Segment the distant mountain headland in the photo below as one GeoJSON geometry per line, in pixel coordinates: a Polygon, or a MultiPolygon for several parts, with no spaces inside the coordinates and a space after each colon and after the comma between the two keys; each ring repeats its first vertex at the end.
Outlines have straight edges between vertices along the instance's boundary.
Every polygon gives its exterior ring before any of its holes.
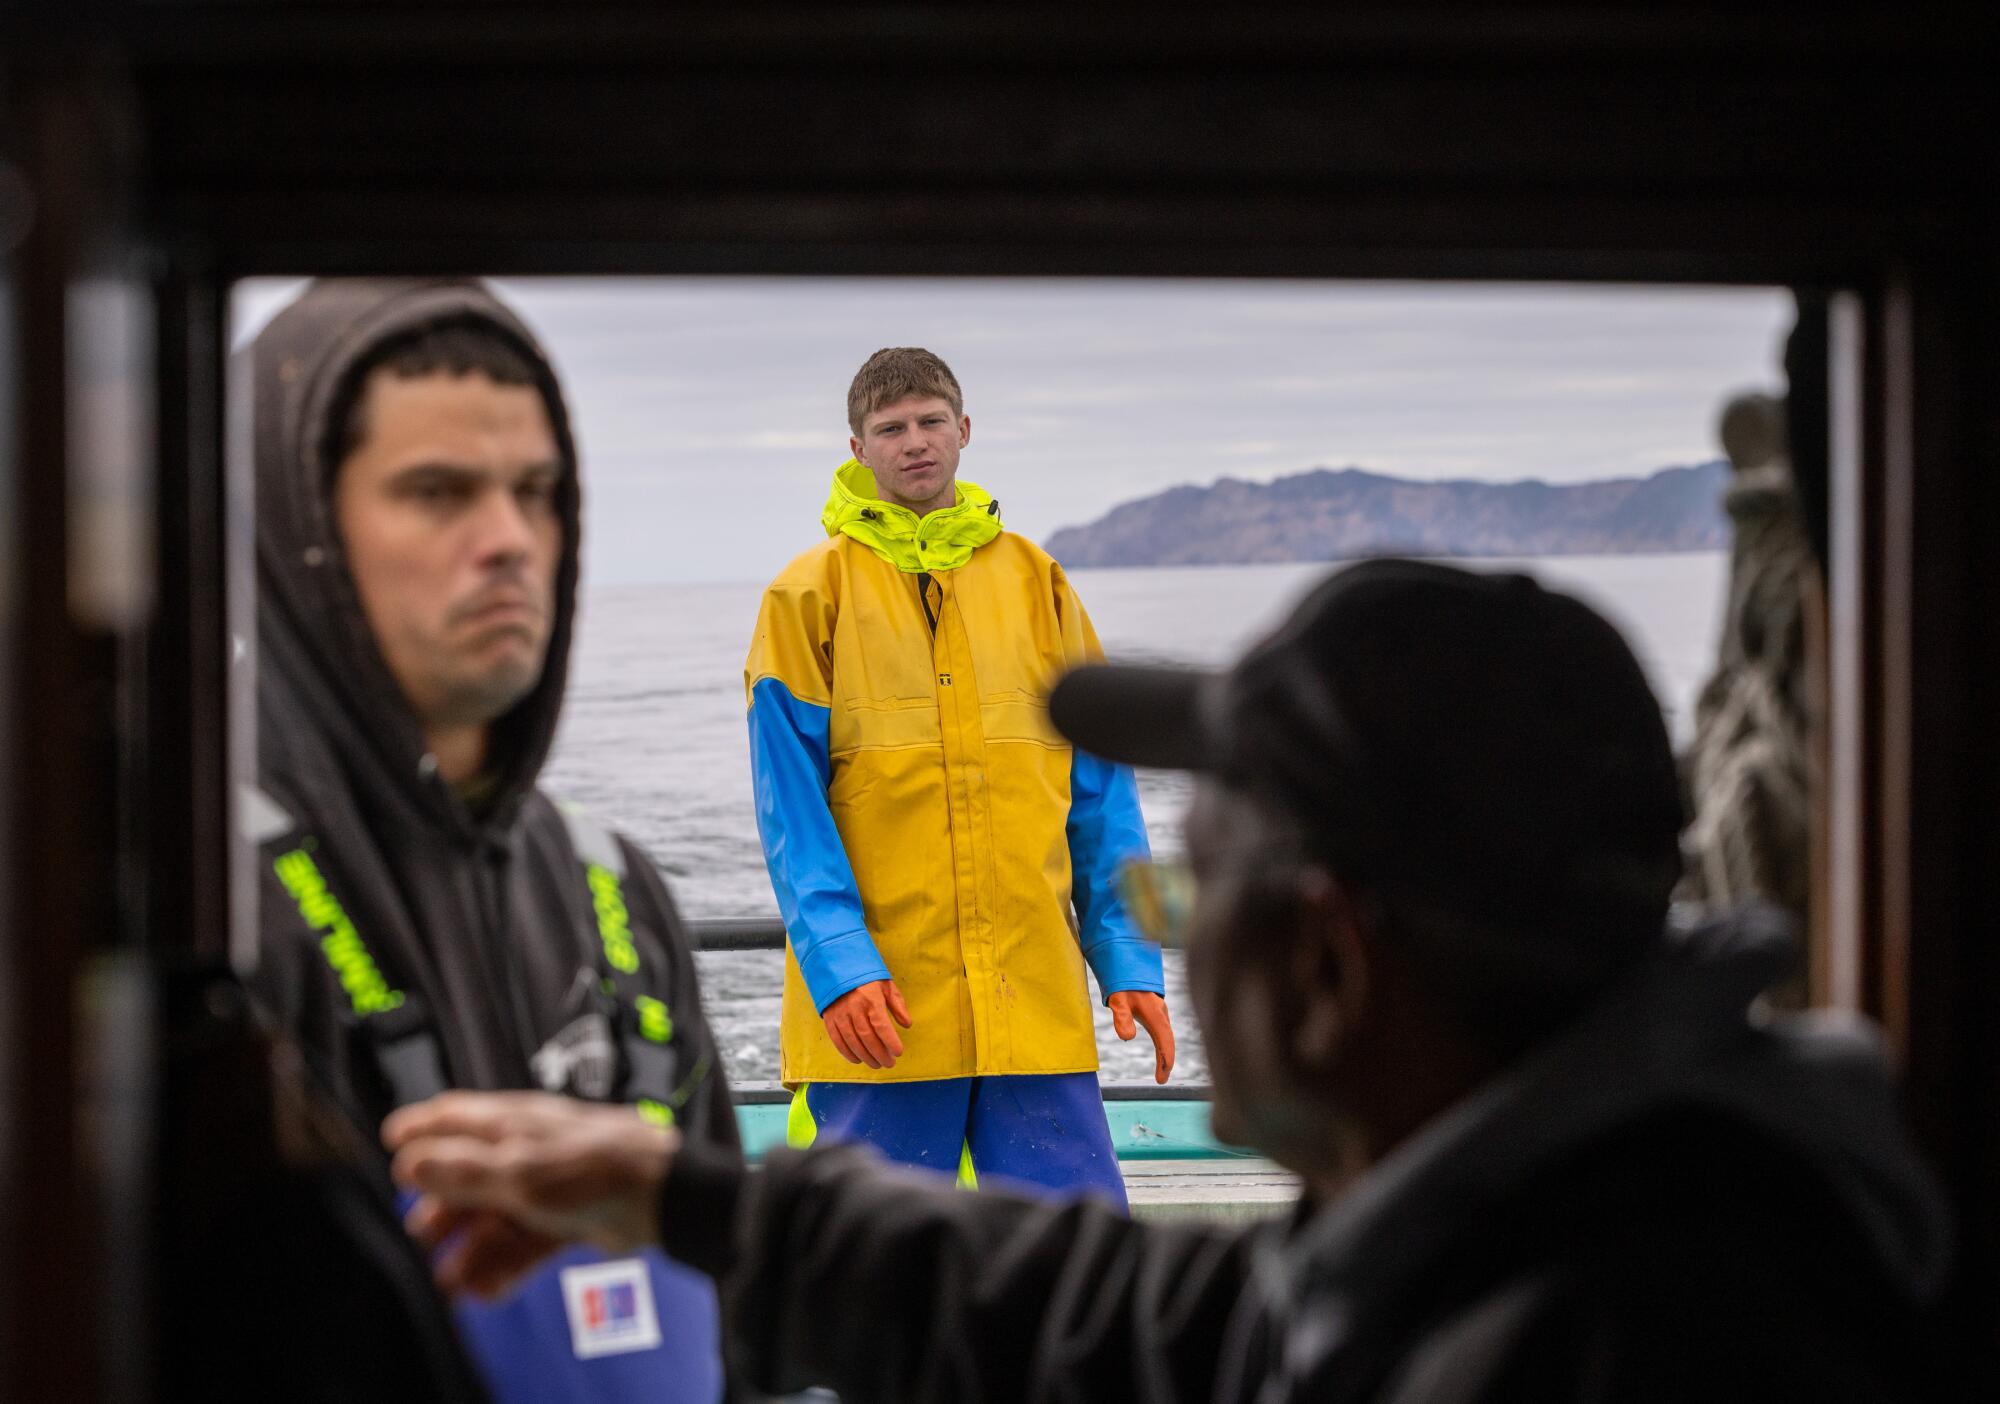
{"type": "Polygon", "coordinates": [[[1720,501],[1730,470],[1725,460],[1669,468],[1645,476],[1556,485],[1541,482],[1415,481],[1361,470],[1320,468],[1260,484],[1226,477],[1207,487],[1185,485],[1120,505],[1092,524],[1058,529],[1045,542],[1046,550],[1068,567],[1117,567],[1327,561],[1388,552],[1430,556],[1528,556],[1665,552],[1726,549],[1731,535],[1720,501]]]}

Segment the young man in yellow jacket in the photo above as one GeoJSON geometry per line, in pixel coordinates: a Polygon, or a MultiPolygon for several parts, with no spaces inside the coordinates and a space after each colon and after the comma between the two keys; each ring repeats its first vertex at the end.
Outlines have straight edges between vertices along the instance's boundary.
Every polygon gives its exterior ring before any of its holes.
{"type": "Polygon", "coordinates": [[[1002,528],[997,500],[956,474],[971,428],[957,380],[941,359],[919,348],[886,348],[867,360],[849,388],[850,458],[838,471],[821,520],[829,539],[795,559],[766,590],[745,671],[756,810],[766,859],[789,938],[781,1022],[782,1078],[794,1091],[790,1138],[864,1140],[898,1161],[1064,1189],[1092,1188],[1125,1203],[1100,1098],[1087,962],[1125,1039],[1143,1024],[1156,1047],[1156,1081],[1165,1082],[1174,1058],[1159,952],[1134,931],[1117,892],[1117,869],[1149,852],[1131,770],[1073,750],[1048,724],[1045,695],[1067,668],[1102,657],[1096,636],[1060,565],[1032,543],[1002,528]]]}

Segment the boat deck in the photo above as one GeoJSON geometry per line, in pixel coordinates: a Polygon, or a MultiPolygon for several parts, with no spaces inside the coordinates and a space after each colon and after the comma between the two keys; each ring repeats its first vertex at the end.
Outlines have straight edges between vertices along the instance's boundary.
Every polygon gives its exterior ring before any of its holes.
{"type": "MultiPolygon", "coordinates": [[[[1245,1222],[1284,1213],[1298,1194],[1298,1178],[1269,1160],[1217,1142],[1209,1126],[1206,1100],[1184,1096],[1136,1096],[1114,1090],[1104,1105],[1133,1213],[1142,1218],[1245,1222]]],[[[788,1095],[773,1088],[740,1093],[737,1111],[747,1155],[754,1161],[784,1140],[788,1095]]]]}
{"type": "Polygon", "coordinates": [[[1298,1177],[1261,1156],[1230,1159],[1127,1160],[1120,1163],[1134,1217],[1158,1220],[1193,1220],[1244,1222],[1280,1215],[1288,1210],[1299,1193],[1298,1177]]]}

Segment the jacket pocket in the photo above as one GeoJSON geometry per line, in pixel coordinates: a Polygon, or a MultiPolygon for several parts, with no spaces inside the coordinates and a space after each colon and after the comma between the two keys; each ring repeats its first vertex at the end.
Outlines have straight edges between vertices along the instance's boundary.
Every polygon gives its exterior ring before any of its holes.
{"type": "Polygon", "coordinates": [[[836,702],[830,724],[829,749],[833,755],[867,749],[941,745],[942,735],[936,700],[931,697],[894,697],[890,698],[853,698],[836,702]]]}
{"type": "Polygon", "coordinates": [[[1069,745],[1054,729],[1050,722],[1045,699],[1041,695],[1020,689],[1009,689],[982,694],[980,706],[981,725],[986,741],[1017,741],[1066,750],[1069,745]]]}

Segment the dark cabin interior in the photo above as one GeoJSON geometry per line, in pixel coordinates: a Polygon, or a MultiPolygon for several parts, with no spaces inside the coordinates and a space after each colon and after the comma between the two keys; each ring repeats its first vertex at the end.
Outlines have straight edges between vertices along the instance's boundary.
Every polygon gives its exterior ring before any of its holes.
{"type": "MultiPolygon", "coordinates": [[[[240,277],[292,273],[1133,275],[1779,284],[1824,296],[1829,458],[1830,733],[1811,958],[1813,999],[1879,1019],[1900,1059],[1909,1118],[1961,1216],[1957,1324],[1990,1347],[2000,1333],[2000,751],[1991,729],[2000,683],[2000,578],[1986,540],[2000,525],[2000,38],[1948,9],[1867,4],[1825,13],[1703,5],[1244,5],[1196,12],[1148,6],[432,3],[99,0],[7,8],[0,36],[0,742],[0,1398],[180,1398],[191,1386],[161,1324],[200,1258],[170,1232],[191,1140],[227,1098],[245,1013],[221,975],[243,906],[230,874],[230,636],[246,607],[249,530],[225,472],[226,292],[240,277]]],[[[246,1147],[277,1132],[234,1123],[246,1147]]]]}

